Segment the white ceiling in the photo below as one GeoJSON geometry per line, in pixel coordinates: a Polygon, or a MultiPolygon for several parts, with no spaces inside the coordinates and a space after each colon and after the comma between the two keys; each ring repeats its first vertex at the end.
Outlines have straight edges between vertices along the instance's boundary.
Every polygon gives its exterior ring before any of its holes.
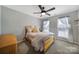
{"type": "MultiPolygon", "coordinates": [[[[18,11],[22,12],[29,15],[33,16],[37,18],[43,18],[48,17],[50,16],[45,15],[41,17],[40,16],[40,14],[34,14],[34,12],[39,12],[40,10],[37,5],[6,5],[4,6],[15,10],[18,11]]],[[[50,8],[55,7],[56,9],[47,13],[51,14],[51,16],[53,16],[66,13],[71,12],[78,10],[79,10],[79,5],[43,5],[45,8],[45,10],[50,9],[50,8]]]]}

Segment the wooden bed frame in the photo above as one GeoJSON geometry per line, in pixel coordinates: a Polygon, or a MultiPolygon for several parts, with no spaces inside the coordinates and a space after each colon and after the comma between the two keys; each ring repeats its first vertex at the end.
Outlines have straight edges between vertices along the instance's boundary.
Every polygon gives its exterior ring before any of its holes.
{"type": "MultiPolygon", "coordinates": [[[[50,38],[44,41],[43,43],[44,43],[44,48],[43,51],[36,51],[38,55],[38,53],[43,53],[43,54],[46,53],[53,43],[54,43],[55,40],[55,37],[52,38],[50,38]],[[50,39],[50,40],[53,40],[52,42],[51,41],[48,42],[47,41],[50,39]],[[46,46],[48,47],[45,49],[46,46]],[[48,46],[48,44],[50,45],[48,46]],[[47,42],[47,43],[46,42],[47,42]],[[51,43],[50,42],[51,42],[51,43]],[[50,43],[50,44],[49,44],[50,43]]],[[[27,29],[25,28],[25,36],[24,36],[24,41],[27,41],[30,46],[31,47],[34,49],[34,47],[31,45],[31,41],[30,40],[28,40],[28,38],[26,36],[27,35],[27,29]]]]}

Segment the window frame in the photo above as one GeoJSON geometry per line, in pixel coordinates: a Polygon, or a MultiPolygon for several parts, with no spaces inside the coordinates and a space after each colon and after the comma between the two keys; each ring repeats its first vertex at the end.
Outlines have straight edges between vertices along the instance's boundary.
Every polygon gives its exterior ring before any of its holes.
{"type": "Polygon", "coordinates": [[[49,20],[45,20],[44,22],[43,20],[43,32],[49,32],[50,21],[49,20]],[[46,22],[47,24],[47,25],[45,24],[46,22]],[[49,23],[47,23],[47,22],[48,22],[49,23]],[[48,28],[47,29],[47,27],[48,27],[48,28]]]}
{"type": "Polygon", "coordinates": [[[62,18],[59,18],[57,19],[57,35],[59,37],[68,39],[69,38],[69,28],[70,28],[70,24],[69,24],[69,17],[62,17],[62,18]],[[58,22],[59,20],[63,22],[65,21],[66,23],[62,23],[62,24],[58,25],[59,22],[58,22]],[[64,19],[64,21],[62,21],[64,19]],[[60,31],[60,34],[59,34],[60,31]],[[65,18],[65,19],[64,19],[65,18]],[[64,29],[64,30],[63,30],[64,29]]]}

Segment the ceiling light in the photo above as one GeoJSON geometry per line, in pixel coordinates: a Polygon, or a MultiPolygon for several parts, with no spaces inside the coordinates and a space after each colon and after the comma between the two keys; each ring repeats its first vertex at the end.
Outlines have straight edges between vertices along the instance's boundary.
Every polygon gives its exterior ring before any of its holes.
{"type": "Polygon", "coordinates": [[[45,13],[42,13],[42,15],[45,15],[45,13]]]}

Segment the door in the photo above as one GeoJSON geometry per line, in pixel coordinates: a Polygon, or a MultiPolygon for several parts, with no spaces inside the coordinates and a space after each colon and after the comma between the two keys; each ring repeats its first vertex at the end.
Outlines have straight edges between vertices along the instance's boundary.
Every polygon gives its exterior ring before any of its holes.
{"type": "Polygon", "coordinates": [[[74,24],[73,28],[74,26],[73,33],[73,38],[74,38],[73,42],[79,44],[79,20],[74,20],[74,24]]]}

